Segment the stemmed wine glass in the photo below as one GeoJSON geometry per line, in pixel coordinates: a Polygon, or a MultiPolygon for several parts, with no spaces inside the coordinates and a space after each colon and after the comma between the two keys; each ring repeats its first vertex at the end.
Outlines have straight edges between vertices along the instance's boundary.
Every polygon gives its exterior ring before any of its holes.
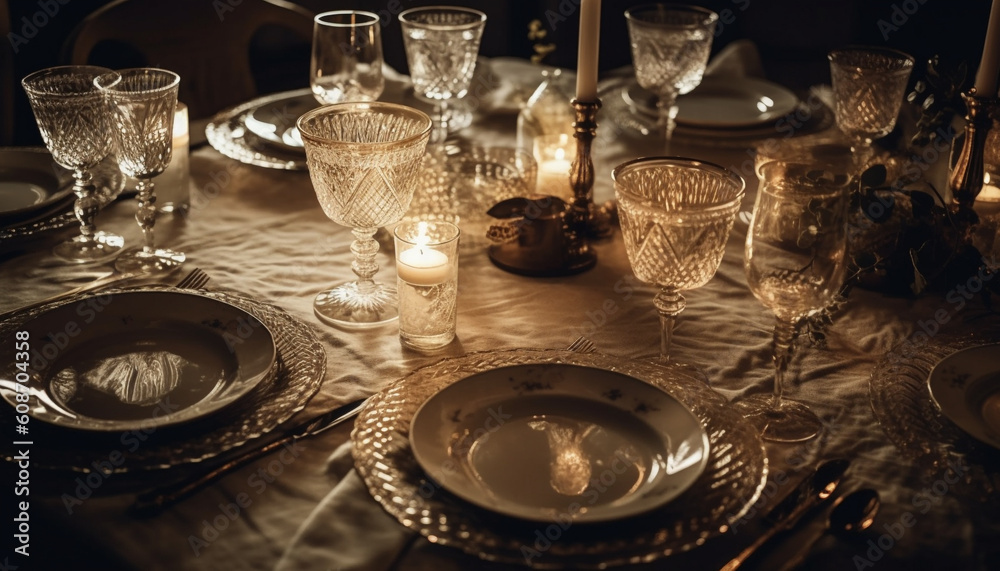
{"type": "Polygon", "coordinates": [[[111,123],[118,163],[122,172],[137,179],[138,203],[136,218],[144,236],[144,246],[140,249],[130,249],[120,255],[114,264],[119,271],[145,273],[171,271],[183,264],[185,257],[183,253],[155,247],[154,228],[156,213],[153,177],[165,171],[172,157],[172,135],[180,78],[175,72],[154,68],[133,68],[104,74],[93,81],[104,94],[110,108],[111,123]]]}
{"type": "Polygon", "coordinates": [[[735,406],[757,426],[766,440],[782,442],[798,442],[814,437],[823,426],[817,416],[805,405],[782,397],[784,381],[798,324],[802,319],[825,308],[840,291],[846,272],[846,242],[850,178],[842,173],[835,173],[815,164],[774,161],[761,166],[761,181],[745,246],[745,270],[750,288],[757,299],[776,315],[773,347],[774,389],[772,394],[755,395],[737,402],[735,406]]]}
{"type": "Polygon", "coordinates": [[[712,11],[701,7],[678,4],[647,4],[628,9],[625,13],[637,83],[643,88],[656,93],[659,125],[668,149],[675,126],[677,96],[688,93],[700,84],[708,61],[718,15],[712,11]]]}
{"type": "Polygon", "coordinates": [[[872,141],[885,136],[893,130],[904,96],[905,89],[914,64],[914,58],[906,53],[886,48],[857,46],[833,50],[827,55],[830,63],[836,122],[841,131],[853,140],[855,145],[856,170],[863,170],[873,154],[872,141]]]}
{"type": "Polygon", "coordinates": [[[124,244],[123,237],[111,233],[95,231],[94,219],[101,206],[101,200],[94,195],[96,191],[91,170],[107,156],[111,149],[111,134],[104,97],[93,83],[95,78],[112,70],[95,66],[61,66],[37,71],[23,78],[22,85],[26,92],[43,139],[55,162],[73,173],[75,200],[74,211],[81,227],[79,235],[56,246],[53,253],[67,261],[81,263],[107,260],[119,254],[124,244]]]}
{"type": "Polygon", "coordinates": [[[321,105],[350,101],[376,101],[384,90],[383,63],[380,17],[372,12],[348,10],[321,12],[315,16],[312,43],[310,84],[314,95],[321,105]]]}
{"type": "Polygon", "coordinates": [[[661,332],[660,360],[662,364],[684,369],[705,380],[705,375],[693,367],[670,362],[670,350],[675,320],[687,304],[681,292],[703,286],[714,276],[722,260],[726,243],[744,194],[745,182],[739,175],[712,163],[680,157],[649,157],[637,159],[620,164],[612,172],[622,233],[631,267],[638,280],[661,287],[653,302],[660,316],[661,332]]]}
{"type": "Polygon", "coordinates": [[[325,214],[339,225],[351,227],[355,239],[350,247],[355,256],[352,265],[356,280],[340,284],[317,295],[313,303],[314,313],[326,324],[355,328],[381,325],[398,318],[396,286],[374,281],[379,267],[375,260],[380,245],[373,237],[378,228],[399,222],[407,211],[413,195],[417,171],[425,152],[431,129],[431,119],[424,113],[406,106],[380,102],[346,102],[316,108],[302,115],[296,123],[305,145],[308,169],[314,189],[325,214]]]}
{"type": "Polygon", "coordinates": [[[399,14],[410,73],[416,96],[437,105],[433,115],[435,127],[431,137],[431,143],[442,143],[447,139],[451,112],[448,101],[465,97],[468,92],[475,68],[481,38],[486,20],[486,15],[479,11],[463,7],[433,6],[405,10],[399,14]]]}

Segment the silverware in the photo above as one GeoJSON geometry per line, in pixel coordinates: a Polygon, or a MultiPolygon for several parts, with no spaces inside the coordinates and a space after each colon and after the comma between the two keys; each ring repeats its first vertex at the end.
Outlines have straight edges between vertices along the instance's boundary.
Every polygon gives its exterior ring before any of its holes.
{"type": "Polygon", "coordinates": [[[210,483],[232,470],[245,465],[291,443],[319,434],[340,424],[356,416],[369,399],[365,398],[349,403],[317,416],[288,430],[283,436],[262,446],[245,450],[230,458],[212,470],[138,495],[131,508],[131,513],[140,516],[149,516],[191,495],[210,483]]]}
{"type": "Polygon", "coordinates": [[[187,276],[177,283],[175,287],[183,289],[202,289],[211,279],[209,275],[199,268],[194,268],[187,276]]]}
{"type": "Polygon", "coordinates": [[[824,530],[806,542],[805,547],[800,547],[797,554],[785,568],[789,570],[798,568],[805,560],[814,545],[827,533],[831,533],[843,536],[860,532],[871,527],[880,508],[880,496],[876,490],[869,488],[863,488],[836,499],[826,521],[824,530]]]}
{"type": "Polygon", "coordinates": [[[585,336],[581,336],[568,346],[567,350],[580,353],[589,353],[596,352],[596,348],[592,341],[585,336]]]}
{"type": "Polygon", "coordinates": [[[779,532],[793,528],[807,511],[829,499],[838,487],[849,464],[846,459],[835,459],[820,464],[811,477],[807,477],[790,495],[788,499],[780,503],[767,517],[778,517],[777,521],[734,558],[722,567],[720,571],[733,571],[737,569],[762,546],[779,532]]]}

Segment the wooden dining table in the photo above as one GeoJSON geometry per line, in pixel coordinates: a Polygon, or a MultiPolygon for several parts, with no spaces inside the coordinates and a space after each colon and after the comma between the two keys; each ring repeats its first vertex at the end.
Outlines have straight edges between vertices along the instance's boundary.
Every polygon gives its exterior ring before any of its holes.
{"type": "MultiPolygon", "coordinates": [[[[902,412],[891,389],[905,376],[927,374],[920,356],[943,356],[958,343],[999,341],[1000,317],[977,295],[950,297],[947,291],[900,297],[856,286],[839,305],[819,335],[800,334],[785,395],[808,404],[824,422],[820,436],[797,444],[766,443],[767,479],[727,526],[677,554],[650,553],[647,561],[624,566],[629,569],[720,568],[770,526],[762,517],[824,460],[843,458],[850,462],[836,495],[863,488],[877,489],[882,504],[871,528],[850,535],[823,533],[831,502],[826,502],[744,567],[775,570],[795,562],[809,569],[990,569],[1000,562],[1000,492],[995,450],[974,443],[931,406],[902,412]]],[[[325,355],[325,373],[317,390],[278,431],[329,409],[379,392],[422,367],[477,352],[519,349],[562,350],[584,335],[601,353],[636,363],[655,360],[660,348],[659,318],[651,300],[658,288],[634,278],[619,229],[593,244],[597,265],[577,275],[533,278],[508,272],[491,263],[484,246],[461,249],[456,340],[435,353],[419,353],[401,345],[396,324],[367,329],[343,329],[324,325],[312,313],[312,299],[320,289],[351,277],[350,229],[335,224],[321,211],[307,170],[265,168],[231,159],[207,144],[191,150],[191,208],[187,214],[160,215],[155,226],[157,242],[187,254],[184,271],[197,266],[210,276],[207,291],[231,292],[280,309],[314,335],[325,355]]],[[[109,474],[30,467],[30,495],[14,497],[17,462],[4,463],[5,497],[26,502],[30,520],[30,559],[8,548],[0,556],[9,569],[494,569],[521,568],[514,562],[488,562],[489,547],[479,554],[435,542],[397,521],[360,485],[351,454],[350,422],[230,472],[204,489],[152,516],[138,517],[130,511],[136,493],[211,468],[212,459],[162,468],[109,474]]],[[[774,318],[749,290],[743,268],[748,217],[735,221],[719,270],[706,286],[684,293],[689,303],[678,321],[673,344],[674,358],[703,370],[713,391],[728,401],[772,390],[771,340],[774,318]]],[[[5,249],[0,260],[0,311],[7,311],[111,272],[110,264],[69,266],[51,255],[58,233],[5,249]]],[[[539,78],[529,65],[497,64],[494,89],[475,102],[472,124],[455,135],[472,145],[514,146],[518,97],[539,78]]],[[[611,169],[627,160],[666,153],[662,140],[623,128],[608,100],[598,115],[594,193],[598,205],[614,198],[611,169]]],[[[752,167],[755,148],[790,134],[779,130],[751,139],[677,135],[669,153],[714,162],[744,177],[747,187],[741,211],[751,212],[759,183],[752,167]]],[[[133,199],[110,203],[97,217],[98,227],[122,234],[130,246],[140,242],[133,199]]],[[[379,278],[396,280],[390,239],[382,232],[379,278]]],[[[385,97],[417,105],[405,77],[385,97]]],[[[73,431],[63,431],[59,445],[72,447],[73,431]]],[[[54,444],[36,437],[30,453],[54,444]]],[[[4,346],[0,358],[9,360],[13,349],[4,346]]],[[[533,561],[558,566],[557,558],[533,561]]]]}

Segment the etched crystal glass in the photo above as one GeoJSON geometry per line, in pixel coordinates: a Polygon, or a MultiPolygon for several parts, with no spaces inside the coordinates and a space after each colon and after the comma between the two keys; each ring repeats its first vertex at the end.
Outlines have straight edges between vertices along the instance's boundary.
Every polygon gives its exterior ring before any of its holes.
{"type": "Polygon", "coordinates": [[[73,173],[75,200],[74,211],[80,225],[80,235],[54,247],[54,254],[67,261],[81,263],[107,260],[119,254],[124,242],[122,237],[111,233],[96,231],[94,220],[102,202],[94,195],[96,191],[91,170],[111,152],[111,136],[104,97],[94,84],[94,79],[112,70],[106,68],[93,66],[62,66],[37,71],[23,78],[22,85],[26,92],[42,137],[55,162],[73,173]]]}
{"type": "Polygon", "coordinates": [[[157,212],[153,178],[164,171],[172,159],[173,123],[175,116],[180,78],[175,72],[153,68],[132,68],[106,74],[95,79],[94,84],[104,93],[110,109],[110,122],[119,166],[123,173],[137,179],[138,203],[136,219],[143,233],[144,243],[141,249],[130,249],[120,254],[115,265],[120,271],[145,273],[170,271],[182,265],[185,260],[183,253],[155,246],[154,226],[157,212]]]}
{"type": "Polygon", "coordinates": [[[487,16],[479,11],[467,8],[446,6],[432,6],[405,10],[399,14],[409,69],[416,97],[434,103],[436,107],[433,117],[435,127],[431,139],[431,143],[442,143],[447,139],[452,112],[449,108],[449,100],[464,98],[468,93],[475,68],[481,39],[487,16]]]}
{"type": "Polygon", "coordinates": [[[322,12],[315,16],[312,42],[310,83],[313,94],[321,105],[349,101],[373,101],[378,99],[384,89],[383,64],[383,51],[381,37],[381,26],[379,16],[371,12],[348,10],[322,12]]]}
{"type": "Polygon", "coordinates": [[[813,163],[770,162],[761,166],[761,181],[745,246],[745,269],[749,286],[756,298],[776,315],[773,346],[774,386],[772,394],[753,395],[734,404],[762,433],[763,439],[781,442],[797,442],[813,438],[823,426],[817,416],[804,404],[783,398],[784,377],[790,360],[797,326],[802,319],[825,308],[839,292],[845,277],[849,176],[827,171],[813,163]]]}
{"type": "Polygon", "coordinates": [[[670,362],[670,348],[675,320],[687,304],[681,292],[703,286],[714,276],[721,262],[727,241],[744,194],[745,182],[740,176],[722,167],[698,160],[676,157],[647,157],[619,164],[612,172],[622,232],[630,264],[637,278],[646,283],[660,286],[660,292],[654,297],[654,304],[660,316],[661,332],[660,360],[663,364],[682,367],[702,378],[695,368],[670,362]]]}
{"type": "Polygon", "coordinates": [[[629,34],[633,62],[637,82],[641,87],[656,94],[660,130],[668,146],[674,130],[677,112],[676,97],[691,91],[700,84],[708,61],[718,16],[715,12],[701,7],[676,4],[648,4],[629,9],[625,13],[629,34]]]}
{"type": "Polygon", "coordinates": [[[905,89],[914,64],[914,58],[904,52],[878,47],[848,47],[831,51],[828,55],[830,63],[836,122],[841,131],[855,142],[856,148],[857,169],[862,170],[872,155],[872,141],[887,135],[893,130],[904,96],[905,89]]]}
{"type": "Polygon", "coordinates": [[[417,174],[430,135],[431,119],[421,111],[402,105],[378,102],[352,102],[325,106],[306,112],[296,123],[303,139],[311,181],[324,213],[337,224],[350,227],[355,238],[351,247],[354,257],[352,269],[358,278],[319,293],[314,300],[314,312],[321,321],[330,325],[354,328],[385,324],[398,318],[397,292],[395,286],[373,280],[379,268],[375,260],[380,245],[373,237],[378,228],[396,223],[404,216],[412,200],[417,174]]]}

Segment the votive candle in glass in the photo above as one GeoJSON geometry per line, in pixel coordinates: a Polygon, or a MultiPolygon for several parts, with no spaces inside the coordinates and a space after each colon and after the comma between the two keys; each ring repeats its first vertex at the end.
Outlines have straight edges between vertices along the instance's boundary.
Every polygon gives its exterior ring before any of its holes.
{"type": "Polygon", "coordinates": [[[404,346],[423,351],[437,349],[448,345],[456,335],[459,227],[453,224],[439,221],[413,221],[400,223],[394,231],[397,271],[397,284],[399,303],[399,329],[401,342],[404,346]]]}

